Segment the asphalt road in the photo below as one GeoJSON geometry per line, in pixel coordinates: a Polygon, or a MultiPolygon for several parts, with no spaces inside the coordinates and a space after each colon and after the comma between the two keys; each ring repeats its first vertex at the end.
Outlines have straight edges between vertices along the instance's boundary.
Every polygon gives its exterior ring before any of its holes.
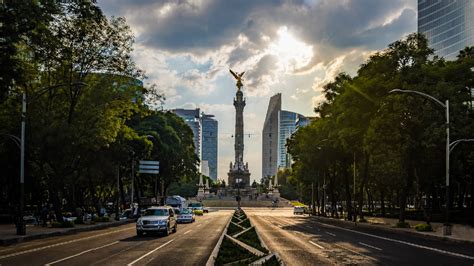
{"type": "Polygon", "coordinates": [[[65,236],[55,237],[23,243],[5,247],[0,247],[0,266],[13,265],[205,265],[214,247],[233,212],[229,210],[221,210],[206,214],[201,217],[196,217],[196,222],[189,224],[179,224],[177,232],[166,237],[154,235],[150,236],[136,237],[135,224],[129,224],[117,227],[65,236]]]}
{"type": "Polygon", "coordinates": [[[286,265],[323,265],[346,264],[375,265],[474,265],[474,244],[456,243],[427,239],[415,234],[411,235],[387,232],[377,229],[356,227],[352,225],[343,225],[315,217],[293,215],[292,209],[244,208],[247,214],[270,250],[278,253],[286,265]]]}

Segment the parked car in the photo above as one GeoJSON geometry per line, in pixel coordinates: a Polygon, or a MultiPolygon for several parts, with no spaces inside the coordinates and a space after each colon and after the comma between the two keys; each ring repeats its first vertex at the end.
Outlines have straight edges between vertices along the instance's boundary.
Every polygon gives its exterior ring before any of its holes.
{"type": "Polygon", "coordinates": [[[182,209],[180,213],[178,214],[177,218],[177,222],[180,223],[184,223],[189,222],[191,223],[195,221],[195,216],[192,210],[188,209],[182,209]]]}
{"type": "Polygon", "coordinates": [[[136,228],[137,236],[141,236],[145,233],[162,233],[167,236],[171,232],[175,233],[177,230],[177,223],[176,216],[172,207],[164,206],[158,207],[152,207],[146,210],[143,216],[138,219],[136,223],[136,228]]]}
{"type": "Polygon", "coordinates": [[[297,214],[301,214],[302,216],[305,212],[304,207],[302,206],[298,206],[294,207],[294,212],[295,216],[297,214]]]}

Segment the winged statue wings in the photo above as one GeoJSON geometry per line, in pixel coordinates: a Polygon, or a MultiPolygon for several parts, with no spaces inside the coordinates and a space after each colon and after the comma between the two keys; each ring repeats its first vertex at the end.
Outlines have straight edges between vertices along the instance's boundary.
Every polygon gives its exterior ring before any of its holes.
{"type": "Polygon", "coordinates": [[[229,70],[230,72],[234,77],[237,81],[237,84],[236,84],[240,91],[240,87],[242,87],[243,86],[242,81],[243,80],[242,77],[243,76],[245,72],[241,72],[240,74],[236,73],[230,69],[229,70]]]}

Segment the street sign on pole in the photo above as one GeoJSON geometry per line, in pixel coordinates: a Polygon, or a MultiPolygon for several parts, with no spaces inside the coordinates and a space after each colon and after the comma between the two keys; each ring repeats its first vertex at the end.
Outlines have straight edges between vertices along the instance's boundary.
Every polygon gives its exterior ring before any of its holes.
{"type": "Polygon", "coordinates": [[[139,161],[139,173],[146,174],[158,174],[159,172],[159,161],[150,161],[143,160],[139,161]]]}

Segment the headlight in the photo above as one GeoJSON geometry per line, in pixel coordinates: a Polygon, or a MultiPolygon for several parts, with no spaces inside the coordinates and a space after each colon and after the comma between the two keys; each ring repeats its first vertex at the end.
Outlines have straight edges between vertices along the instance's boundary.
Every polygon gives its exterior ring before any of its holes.
{"type": "Polygon", "coordinates": [[[137,225],[142,225],[142,220],[140,219],[137,220],[137,225]]]}

